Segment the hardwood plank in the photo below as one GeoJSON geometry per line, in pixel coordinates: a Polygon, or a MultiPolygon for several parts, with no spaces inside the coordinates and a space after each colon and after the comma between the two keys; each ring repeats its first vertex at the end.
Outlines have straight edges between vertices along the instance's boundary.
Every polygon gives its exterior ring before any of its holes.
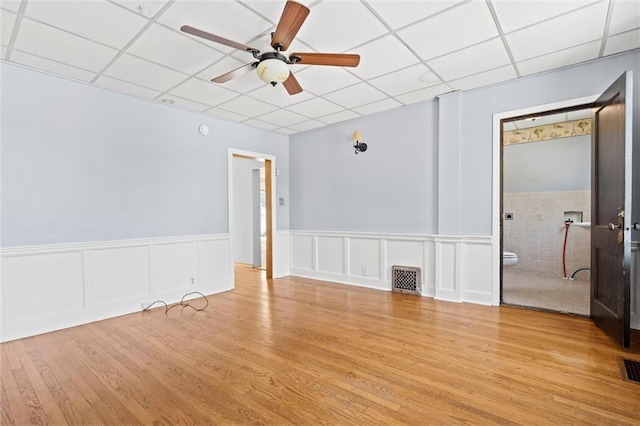
{"type": "Polygon", "coordinates": [[[435,301],[431,299],[291,277],[267,281],[264,271],[237,267],[235,290],[208,297],[210,306],[202,313],[177,307],[165,315],[163,307],[0,345],[1,364],[0,389],[2,424],[141,424],[178,424],[426,424],[601,424],[631,425],[640,423],[640,386],[620,380],[616,356],[640,359],[638,348],[622,351],[588,319],[507,307],[491,307],[435,301]]]}

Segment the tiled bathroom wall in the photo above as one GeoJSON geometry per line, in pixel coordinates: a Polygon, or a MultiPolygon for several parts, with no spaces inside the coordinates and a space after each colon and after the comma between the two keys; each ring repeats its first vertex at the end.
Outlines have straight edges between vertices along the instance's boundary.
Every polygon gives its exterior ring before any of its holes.
{"type": "MultiPolygon", "coordinates": [[[[513,220],[504,220],[503,237],[503,250],[515,252],[518,256],[519,262],[514,268],[544,276],[562,277],[562,250],[565,230],[564,221],[564,211],[583,211],[583,222],[589,222],[591,218],[591,191],[561,191],[552,192],[503,193],[503,213],[513,213],[513,220]]],[[[569,276],[578,269],[590,266],[590,228],[571,225],[569,231],[566,254],[567,274],[569,276]]],[[[574,279],[589,280],[589,271],[580,271],[574,279]]]]}

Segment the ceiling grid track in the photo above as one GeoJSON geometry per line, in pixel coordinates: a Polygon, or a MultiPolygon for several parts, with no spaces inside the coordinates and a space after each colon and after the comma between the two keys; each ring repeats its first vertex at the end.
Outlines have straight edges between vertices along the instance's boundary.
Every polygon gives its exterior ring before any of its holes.
{"type": "Polygon", "coordinates": [[[606,48],[607,38],[615,5],[615,1],[609,1],[606,20],[602,38],[601,45],[599,50],[598,57],[602,57],[606,48]]]}
{"type": "Polygon", "coordinates": [[[14,47],[17,36],[19,32],[22,20],[24,17],[25,11],[29,0],[22,0],[20,4],[16,19],[7,49],[5,56],[5,60],[10,60],[14,47]]]}
{"type": "Polygon", "coordinates": [[[169,0],[161,9],[158,13],[155,14],[131,40],[124,46],[120,50],[96,75],[91,81],[91,83],[95,83],[96,80],[103,75],[103,73],[111,67],[120,57],[124,55],[126,51],[147,29],[153,25],[156,21],[176,0],[169,0]]]}
{"type": "Polygon", "coordinates": [[[519,70],[513,54],[511,49],[507,41],[503,30],[494,7],[491,0],[485,0],[486,3],[489,9],[497,29],[502,42],[509,58],[512,66],[518,78],[522,76],[519,70]]]}

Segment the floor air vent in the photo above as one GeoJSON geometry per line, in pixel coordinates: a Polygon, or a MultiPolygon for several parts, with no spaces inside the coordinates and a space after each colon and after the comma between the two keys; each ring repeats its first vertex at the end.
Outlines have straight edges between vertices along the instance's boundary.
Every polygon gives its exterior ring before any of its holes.
{"type": "Polygon", "coordinates": [[[618,360],[620,367],[622,378],[627,381],[634,382],[640,384],[640,361],[631,360],[622,358],[618,358],[618,360]]]}
{"type": "Polygon", "coordinates": [[[396,266],[392,266],[392,291],[395,292],[405,293],[421,295],[421,269],[418,267],[396,266]]]}

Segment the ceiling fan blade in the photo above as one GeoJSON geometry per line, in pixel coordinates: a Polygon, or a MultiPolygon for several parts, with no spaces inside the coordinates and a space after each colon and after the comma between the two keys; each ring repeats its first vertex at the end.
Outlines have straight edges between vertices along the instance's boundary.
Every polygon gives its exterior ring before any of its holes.
{"type": "Polygon", "coordinates": [[[254,48],[207,32],[198,29],[187,25],[185,25],[180,28],[183,32],[215,42],[237,49],[250,52],[254,52],[259,53],[259,49],[254,48]]]}
{"type": "Polygon", "coordinates": [[[286,51],[307,17],[310,11],[306,6],[291,0],[288,0],[285,5],[284,9],[272,38],[271,46],[275,48],[279,48],[282,51],[286,51]]]}
{"type": "Polygon", "coordinates": [[[290,55],[290,61],[297,64],[312,65],[323,65],[334,66],[353,67],[357,67],[360,61],[360,56],[356,54],[323,53],[303,53],[295,52],[290,55]]]}
{"type": "Polygon", "coordinates": [[[238,68],[226,73],[219,76],[211,80],[212,82],[217,83],[224,83],[234,78],[238,77],[247,73],[256,68],[256,67],[259,62],[254,62],[242,66],[238,68]]]}
{"type": "Polygon", "coordinates": [[[299,93],[303,91],[303,90],[299,83],[292,72],[291,72],[286,80],[282,83],[285,88],[289,94],[290,95],[294,95],[299,93]]]}

